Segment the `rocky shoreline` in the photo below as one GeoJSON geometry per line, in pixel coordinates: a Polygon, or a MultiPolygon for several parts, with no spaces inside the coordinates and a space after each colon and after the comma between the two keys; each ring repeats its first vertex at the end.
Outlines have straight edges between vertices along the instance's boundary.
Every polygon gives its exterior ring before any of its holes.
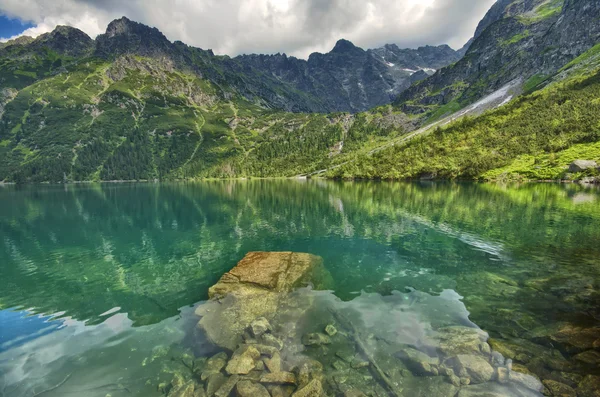
{"type": "Polygon", "coordinates": [[[327,287],[329,278],[320,258],[313,255],[288,252],[251,252],[210,289],[211,300],[197,308],[199,334],[217,347],[219,352],[209,357],[195,357],[190,352],[183,355],[183,371],[174,371],[173,379],[159,384],[159,389],[168,397],[239,396],[275,397],[360,396],[462,397],[481,396],[497,397],[506,396],[525,397],[546,395],[594,397],[598,391],[594,377],[582,379],[576,394],[570,394],[570,387],[557,381],[542,381],[523,366],[513,363],[514,352],[507,348],[507,344],[490,340],[487,334],[468,320],[468,312],[461,302],[448,293],[436,297],[416,291],[384,297],[376,294],[364,294],[351,302],[341,302],[329,292],[318,290],[327,287]]]}

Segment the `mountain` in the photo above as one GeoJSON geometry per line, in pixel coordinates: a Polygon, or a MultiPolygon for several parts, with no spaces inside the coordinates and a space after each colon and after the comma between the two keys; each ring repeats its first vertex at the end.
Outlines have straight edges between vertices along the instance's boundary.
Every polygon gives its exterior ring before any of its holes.
{"type": "Polygon", "coordinates": [[[326,54],[312,53],[306,61],[284,55],[251,55],[235,57],[236,60],[291,85],[296,89],[322,99],[325,103],[332,104],[335,110],[353,112],[362,111],[390,103],[397,95],[406,89],[413,83],[429,76],[437,69],[457,61],[460,57],[457,52],[445,45],[436,47],[429,46],[416,49],[401,49],[394,45],[387,45],[381,48],[364,50],[343,39],[338,41],[332,51],[326,54]]]}
{"type": "Polygon", "coordinates": [[[482,21],[463,58],[447,46],[403,50],[391,44],[378,49],[364,50],[343,39],[328,54],[312,54],[306,61],[284,55],[244,55],[232,58],[169,40],[158,30],[123,18],[112,22],[104,33],[94,40],[75,28],[61,27],[44,36],[14,40],[0,47],[0,181],[38,182],[199,178],[212,177],[292,176],[323,171],[334,177],[406,178],[428,174],[451,178],[457,177],[480,178],[527,155],[542,159],[579,145],[595,144],[600,112],[592,113],[597,99],[596,80],[599,64],[598,30],[600,6],[596,0],[499,0],[482,21]],[[486,113],[474,119],[449,116],[436,133],[418,128],[478,100],[510,82],[527,94],[507,103],[518,91],[485,106],[503,105],[491,117],[486,113]],[[504,123],[501,135],[490,127],[504,123]],[[378,104],[368,111],[355,111],[378,104]],[[399,99],[389,105],[396,92],[399,99]]]}
{"type": "MultiPolygon", "coordinates": [[[[161,60],[179,69],[194,73],[216,85],[225,93],[238,94],[265,107],[297,112],[330,112],[341,111],[356,112],[387,104],[411,84],[432,74],[436,69],[459,60],[459,54],[447,46],[423,47],[415,50],[401,49],[394,45],[389,45],[379,49],[365,51],[344,40],[340,40],[331,52],[326,54],[312,54],[307,61],[281,54],[273,55],[246,55],[233,58],[225,56],[215,56],[213,52],[191,47],[179,42],[172,43],[158,30],[122,17],[110,23],[105,33],[93,40],[78,29],[60,26],[50,33],[43,35],[32,41],[23,39],[4,44],[0,49],[0,57],[22,58],[35,54],[41,58],[40,48],[60,56],[66,61],[89,56],[110,60],[125,55],[133,55],[161,60]]],[[[34,74],[40,71],[35,65],[25,65],[22,69],[27,69],[34,74]]],[[[49,68],[44,68],[42,73],[48,72],[49,68]]]]}
{"type": "Polygon", "coordinates": [[[431,77],[413,86],[399,95],[395,102],[402,111],[415,114],[437,111],[438,115],[448,114],[498,89],[512,81],[519,80],[523,89],[527,90],[542,82],[571,60],[581,54],[600,41],[600,2],[587,0],[498,0],[480,23],[474,37],[464,57],[456,63],[439,70],[431,77]]]}

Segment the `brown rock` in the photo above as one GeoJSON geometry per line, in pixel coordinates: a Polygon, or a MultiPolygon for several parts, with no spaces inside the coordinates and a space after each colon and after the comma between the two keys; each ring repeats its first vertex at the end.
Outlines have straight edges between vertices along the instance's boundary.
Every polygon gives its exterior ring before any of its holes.
{"type": "Polygon", "coordinates": [[[209,298],[220,298],[236,290],[240,284],[252,284],[276,292],[288,292],[298,285],[301,281],[317,263],[321,263],[321,258],[310,254],[289,252],[250,252],[230,271],[224,275],[218,283],[209,289],[209,298]]]}
{"type": "Polygon", "coordinates": [[[553,397],[577,397],[577,394],[573,388],[569,386],[559,382],[552,380],[545,380],[541,383],[548,389],[553,397]]]}
{"type": "Polygon", "coordinates": [[[315,379],[309,383],[304,387],[295,392],[291,397],[323,397],[324,393],[321,382],[315,379]]]}
{"type": "Polygon", "coordinates": [[[225,382],[226,380],[226,376],[221,373],[215,373],[210,375],[207,379],[206,384],[206,391],[208,396],[211,397],[215,395],[215,394],[225,382]]]}
{"type": "Polygon", "coordinates": [[[344,397],[367,397],[365,394],[358,390],[352,389],[353,390],[349,390],[344,393],[344,397]]]}
{"type": "Polygon", "coordinates": [[[237,397],[271,397],[269,393],[265,387],[257,383],[250,381],[241,381],[237,383],[236,387],[237,397]]]}
{"type": "Polygon", "coordinates": [[[238,375],[232,375],[231,377],[227,378],[227,379],[221,386],[214,395],[216,397],[228,397],[231,393],[235,387],[240,378],[239,377],[238,375]]]}
{"type": "Polygon", "coordinates": [[[281,371],[283,372],[271,373],[263,375],[260,380],[261,383],[276,384],[296,384],[296,379],[293,373],[281,371]]]}
{"type": "Polygon", "coordinates": [[[589,350],[578,354],[573,357],[574,359],[583,363],[592,365],[600,367],[600,352],[593,350],[589,350]]]}
{"type": "Polygon", "coordinates": [[[279,353],[277,353],[272,356],[272,358],[266,358],[263,360],[268,370],[272,373],[276,373],[281,372],[281,358],[279,353]]]}
{"type": "Polygon", "coordinates": [[[471,383],[483,383],[492,379],[495,373],[494,369],[482,356],[470,355],[458,355],[446,361],[446,364],[454,368],[455,373],[461,377],[465,377],[471,379],[471,383]]]}
{"type": "Polygon", "coordinates": [[[205,365],[201,374],[201,380],[206,381],[210,375],[221,372],[220,371],[224,368],[227,363],[227,357],[228,359],[227,353],[221,352],[208,359],[205,365]]]}
{"type": "Polygon", "coordinates": [[[255,360],[260,359],[260,353],[254,346],[250,345],[246,345],[239,348],[233,355],[231,359],[227,365],[225,369],[227,373],[231,375],[235,374],[240,375],[246,375],[255,368],[255,360]]]}
{"type": "Polygon", "coordinates": [[[191,381],[175,389],[171,390],[168,395],[170,397],[194,397],[195,383],[196,382],[191,381]]]}
{"type": "Polygon", "coordinates": [[[588,375],[579,383],[577,390],[577,397],[600,397],[600,376],[588,375]]]}
{"type": "MultiPolygon", "coordinates": [[[[233,351],[237,345],[241,343],[245,330],[257,319],[263,317],[267,322],[277,312],[282,296],[303,283],[310,280],[316,267],[323,265],[320,257],[308,254],[287,252],[250,252],[232,270],[222,276],[218,283],[209,289],[210,301],[198,307],[196,313],[201,319],[198,324],[210,341],[217,345],[233,351]]],[[[261,333],[264,327],[258,327],[256,332],[261,333]]]]}

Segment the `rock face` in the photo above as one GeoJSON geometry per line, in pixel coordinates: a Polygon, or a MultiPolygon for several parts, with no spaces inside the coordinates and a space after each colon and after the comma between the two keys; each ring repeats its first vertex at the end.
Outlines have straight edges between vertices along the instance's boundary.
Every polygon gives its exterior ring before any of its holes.
{"type": "Polygon", "coordinates": [[[331,52],[325,54],[317,53],[311,54],[307,61],[280,54],[274,55],[247,55],[234,58],[238,62],[256,69],[266,75],[272,75],[296,88],[322,100],[324,105],[342,111],[356,112],[387,104],[413,83],[429,76],[436,70],[460,59],[460,55],[455,51],[446,45],[421,47],[417,49],[401,49],[393,44],[370,50],[363,50],[347,40],[339,40],[331,52]]]}
{"type": "MultiPolygon", "coordinates": [[[[242,337],[247,327],[253,324],[259,333],[263,330],[255,320],[262,318],[266,321],[275,315],[282,300],[292,289],[319,278],[318,274],[322,267],[322,259],[310,254],[286,252],[250,252],[240,261],[237,266],[223,276],[218,283],[209,289],[209,296],[213,301],[198,308],[196,314],[202,317],[198,325],[204,330],[210,341],[219,346],[231,350],[235,350],[236,346],[242,341],[242,337]]],[[[266,331],[267,326],[263,324],[266,331]]]]}
{"type": "Polygon", "coordinates": [[[471,103],[485,95],[495,91],[516,79],[526,80],[533,75],[550,76],[570,61],[586,51],[597,43],[600,38],[600,3],[595,0],[569,0],[552,2],[541,0],[499,0],[490,10],[481,23],[474,39],[464,57],[457,63],[438,70],[433,76],[401,93],[396,102],[403,110],[413,113],[419,113],[427,111],[431,105],[444,105],[454,101],[464,104],[471,103]]]}
{"type": "Polygon", "coordinates": [[[598,165],[596,161],[588,160],[576,160],[570,164],[569,167],[569,171],[572,172],[580,172],[598,167],[598,165]]]}

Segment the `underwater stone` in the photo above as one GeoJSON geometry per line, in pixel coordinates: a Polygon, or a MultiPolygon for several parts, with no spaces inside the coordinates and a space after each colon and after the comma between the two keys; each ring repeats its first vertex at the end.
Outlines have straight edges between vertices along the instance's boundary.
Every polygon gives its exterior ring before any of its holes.
{"type": "Polygon", "coordinates": [[[332,337],[336,335],[338,331],[337,330],[332,324],[330,324],[326,326],[325,329],[326,334],[332,337]]]}
{"type": "Polygon", "coordinates": [[[439,359],[436,357],[432,357],[418,350],[411,348],[406,348],[397,354],[416,375],[438,375],[437,367],[439,364],[439,359]]]}
{"type": "Polygon", "coordinates": [[[592,350],[590,350],[577,354],[572,358],[583,363],[595,366],[600,367],[600,352],[592,350]]]}
{"type": "Polygon", "coordinates": [[[308,333],[310,334],[305,334],[302,338],[302,343],[306,346],[319,346],[325,344],[331,344],[331,340],[327,335],[319,333],[308,333]]]}
{"type": "Polygon", "coordinates": [[[181,387],[185,384],[185,380],[182,375],[177,373],[178,374],[175,374],[171,382],[172,389],[177,389],[181,387]]]}
{"type": "Polygon", "coordinates": [[[368,367],[370,364],[368,361],[359,359],[357,359],[352,362],[351,366],[353,369],[357,369],[364,368],[368,367]]]}
{"type": "Polygon", "coordinates": [[[498,382],[502,383],[506,383],[509,381],[509,377],[510,373],[509,369],[504,367],[498,367],[497,370],[497,378],[498,382]]]}
{"type": "Polygon", "coordinates": [[[217,392],[226,381],[226,377],[222,373],[218,372],[220,373],[214,373],[210,375],[207,379],[206,384],[206,391],[208,396],[211,397],[217,392]]]}
{"type": "Polygon", "coordinates": [[[272,346],[270,346],[259,344],[254,344],[253,347],[259,351],[261,355],[265,355],[271,357],[274,355],[279,353],[278,349],[272,346]]]}
{"type": "Polygon", "coordinates": [[[257,383],[250,381],[244,380],[237,383],[236,388],[236,393],[238,397],[270,397],[269,393],[265,387],[257,383]]]}
{"type": "Polygon", "coordinates": [[[259,360],[261,353],[252,345],[245,345],[236,350],[231,359],[228,363],[225,369],[227,373],[231,375],[235,374],[240,375],[246,375],[255,368],[255,360],[259,360]]]}
{"type": "Polygon", "coordinates": [[[594,344],[600,337],[600,328],[588,328],[576,326],[568,323],[561,323],[550,326],[538,328],[528,333],[527,338],[551,346],[561,345],[564,351],[571,353],[577,353],[594,348],[594,344]]]}
{"type": "Polygon", "coordinates": [[[481,356],[469,355],[458,355],[446,361],[454,367],[455,373],[462,377],[466,377],[470,378],[472,383],[483,383],[493,379],[495,371],[493,367],[481,356]]]}
{"type": "Polygon", "coordinates": [[[481,384],[462,387],[456,397],[540,397],[540,393],[529,390],[516,388],[512,385],[504,385],[492,382],[481,384]]]}
{"type": "Polygon", "coordinates": [[[352,362],[356,354],[356,352],[350,347],[346,345],[343,349],[336,351],[335,355],[343,360],[348,363],[352,362]]]}
{"type": "Polygon", "coordinates": [[[272,330],[271,326],[269,322],[266,318],[262,317],[260,317],[252,322],[249,327],[251,332],[253,336],[258,338],[267,332],[272,330]]]}
{"type": "Polygon", "coordinates": [[[283,342],[272,334],[264,334],[261,339],[262,339],[263,344],[274,347],[278,350],[282,350],[283,348],[283,342]]]}
{"type": "Polygon", "coordinates": [[[514,383],[520,384],[525,387],[537,391],[541,391],[543,388],[543,386],[539,379],[532,375],[522,373],[514,371],[511,371],[509,376],[510,380],[514,383]]]}
{"type": "Polygon", "coordinates": [[[552,380],[545,380],[541,382],[547,388],[551,395],[555,397],[577,397],[577,394],[573,388],[569,386],[559,382],[552,380]]]}
{"type": "Polygon", "coordinates": [[[497,366],[503,366],[505,362],[505,360],[504,356],[500,353],[496,351],[493,351],[491,354],[491,361],[492,365],[497,366]]]}
{"type": "Polygon", "coordinates": [[[451,374],[450,376],[449,374],[449,379],[452,384],[457,387],[460,387],[461,385],[461,379],[457,376],[453,374],[451,374]]]}
{"type": "Polygon", "coordinates": [[[459,388],[448,382],[445,377],[435,376],[429,376],[425,377],[414,377],[406,379],[401,383],[403,391],[402,390],[401,396],[419,397],[443,397],[454,396],[458,392],[459,388]]]}
{"type": "Polygon", "coordinates": [[[213,374],[218,373],[224,368],[227,363],[228,356],[225,352],[221,352],[208,359],[201,374],[201,380],[203,381],[207,380],[209,376],[213,374]]]}
{"type": "Polygon", "coordinates": [[[198,325],[205,333],[208,339],[216,345],[232,351],[242,340],[242,336],[250,324],[258,318],[263,317],[268,320],[278,312],[278,308],[283,297],[297,287],[310,281],[317,267],[322,265],[322,258],[310,254],[286,252],[250,252],[234,268],[222,276],[218,283],[212,286],[209,290],[210,301],[196,308],[196,314],[201,317],[198,325]]]}
{"type": "Polygon", "coordinates": [[[337,360],[333,362],[332,367],[337,370],[340,371],[341,371],[348,368],[348,366],[341,361],[337,360]]]}
{"type": "Polygon", "coordinates": [[[578,397],[600,397],[600,376],[588,375],[578,384],[577,393],[578,397]]]}
{"type": "Polygon", "coordinates": [[[275,353],[272,357],[273,358],[266,358],[263,360],[265,365],[271,373],[274,373],[281,372],[281,358],[279,353],[275,353]]]}
{"type": "Polygon", "coordinates": [[[214,395],[216,397],[228,397],[231,393],[235,387],[240,378],[239,377],[238,375],[232,375],[231,377],[227,378],[227,379],[218,390],[214,395]]]}
{"type": "Polygon", "coordinates": [[[276,384],[296,384],[296,379],[293,373],[281,371],[283,372],[271,373],[263,375],[260,380],[261,383],[276,384]]]}
{"type": "Polygon", "coordinates": [[[293,371],[296,376],[298,386],[301,388],[307,384],[312,380],[317,379],[322,382],[323,378],[323,364],[316,360],[307,359],[294,368],[293,371]]]}
{"type": "Polygon", "coordinates": [[[195,389],[194,392],[194,397],[205,397],[207,396],[205,391],[202,385],[201,384],[197,384],[195,389]]]}
{"type": "Polygon", "coordinates": [[[344,393],[344,397],[367,397],[365,394],[360,391],[353,389],[351,390],[349,390],[344,393]]]}
{"type": "Polygon", "coordinates": [[[170,397],[194,397],[195,383],[196,382],[190,381],[176,389],[175,388],[170,391],[168,395],[170,397]]]}
{"type": "Polygon", "coordinates": [[[295,397],[320,397],[324,395],[324,393],[321,382],[315,379],[310,382],[305,386],[297,391],[291,396],[295,397]]]}
{"type": "Polygon", "coordinates": [[[460,326],[449,326],[438,329],[437,333],[434,337],[439,352],[447,356],[452,356],[460,354],[477,354],[481,352],[482,344],[486,342],[488,338],[488,334],[481,330],[482,329],[460,326]]]}
{"type": "Polygon", "coordinates": [[[263,360],[257,360],[255,363],[255,370],[258,371],[264,371],[265,369],[265,364],[263,360]]]}

